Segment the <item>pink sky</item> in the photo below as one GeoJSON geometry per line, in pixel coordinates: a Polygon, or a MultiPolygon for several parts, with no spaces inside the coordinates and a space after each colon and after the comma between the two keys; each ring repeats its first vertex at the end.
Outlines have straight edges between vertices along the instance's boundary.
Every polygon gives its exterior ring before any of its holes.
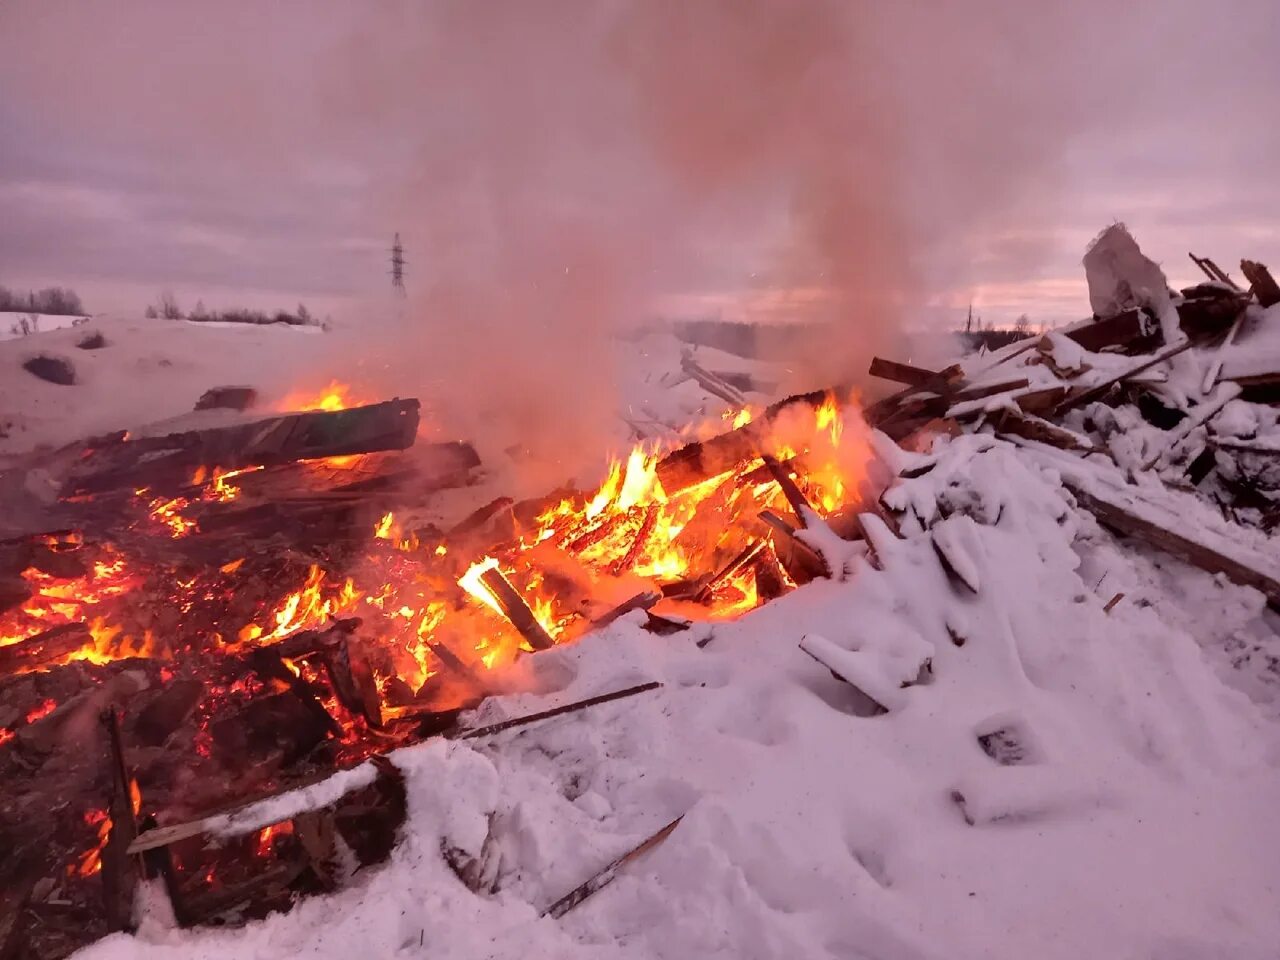
{"type": "Polygon", "coordinates": [[[187,304],[289,306],[301,298],[320,311],[357,311],[387,290],[386,249],[395,230],[405,235],[414,303],[426,311],[495,312],[516,323],[523,308],[607,323],[658,312],[889,317],[908,325],[957,322],[971,301],[988,319],[1059,322],[1087,311],[1079,260],[1086,242],[1110,221],[1123,219],[1176,283],[1196,280],[1188,248],[1232,267],[1243,256],[1280,263],[1280,127],[1280,4],[1264,0],[1124,4],[978,2],[948,5],[772,0],[625,3],[232,3],[6,0],[0,21],[0,283],[21,289],[54,283],[75,286],[92,309],[136,311],[167,288],[187,304]]]}

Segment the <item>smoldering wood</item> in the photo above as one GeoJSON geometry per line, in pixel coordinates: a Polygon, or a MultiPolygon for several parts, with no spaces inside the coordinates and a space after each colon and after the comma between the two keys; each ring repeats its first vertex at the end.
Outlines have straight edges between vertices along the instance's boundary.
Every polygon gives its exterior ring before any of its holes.
{"type": "Polygon", "coordinates": [[[376,682],[364,648],[358,638],[348,633],[341,642],[334,644],[325,654],[324,662],[335,692],[343,706],[353,714],[363,717],[373,729],[380,729],[383,724],[381,701],[376,682]]]}
{"type": "Polygon", "coordinates": [[[619,604],[600,616],[591,620],[590,624],[593,629],[598,629],[611,623],[623,616],[635,610],[642,610],[647,611],[661,600],[663,596],[661,592],[647,591],[642,591],[619,604]]]}
{"type": "Polygon", "coordinates": [[[92,636],[86,624],[72,623],[52,628],[0,648],[0,675],[6,675],[29,669],[34,669],[66,657],[91,643],[92,636]]]}
{"type": "Polygon", "coordinates": [[[824,558],[808,544],[798,538],[796,529],[771,511],[765,510],[758,514],[759,520],[774,534],[773,541],[778,558],[794,582],[802,584],[817,578],[830,577],[830,571],[824,558]]]}
{"type": "Polygon", "coordinates": [[[752,565],[763,551],[767,544],[766,539],[760,538],[749,542],[714,574],[704,582],[693,596],[695,602],[707,603],[711,601],[712,594],[719,585],[742,570],[752,565]]]}
{"type": "Polygon", "coordinates": [[[645,511],[640,525],[636,532],[628,549],[625,554],[609,566],[614,576],[618,576],[628,571],[643,554],[654,529],[659,513],[658,505],[651,505],[645,511]]]}
{"type": "Polygon", "coordinates": [[[125,751],[119,716],[113,707],[104,712],[101,718],[110,746],[112,758],[112,789],[108,805],[112,824],[101,854],[101,873],[104,908],[108,927],[112,932],[131,930],[134,895],[139,877],[139,865],[127,851],[137,835],[137,825],[133,808],[130,783],[132,779],[125,751]]]}
{"type": "Polygon", "coordinates": [[[773,419],[790,407],[802,404],[817,408],[833,391],[821,390],[788,397],[771,405],[758,417],[749,423],[707,440],[692,442],[666,455],[656,466],[656,474],[667,494],[672,495],[706,480],[732,470],[740,464],[755,458],[773,419]]]}
{"type": "Polygon", "coordinates": [[[176,677],[164,685],[156,696],[136,713],[132,730],[134,738],[144,746],[158,747],[165,743],[169,738],[192,714],[202,698],[205,690],[205,684],[195,677],[176,677]]]}
{"type": "Polygon", "coordinates": [[[546,719],[580,711],[593,706],[630,697],[662,687],[662,683],[655,681],[646,683],[578,701],[555,708],[460,732],[454,735],[452,739],[473,739],[497,734],[513,728],[526,725],[546,719]]]}
{"type": "Polygon", "coordinates": [[[63,496],[90,493],[136,483],[143,472],[150,487],[158,488],[168,484],[183,485],[198,467],[216,465],[226,470],[293,461],[406,449],[414,443],[419,419],[419,402],[415,399],[389,401],[337,411],[309,411],[225,427],[128,440],[96,450],[75,465],[63,485],[63,496]]]}
{"type": "Polygon", "coordinates": [[[1252,587],[1262,592],[1273,607],[1280,606],[1280,579],[1197,541],[1177,531],[1136,514],[1121,505],[1097,496],[1065,476],[1063,482],[1075,497],[1079,505],[1090,511],[1105,526],[1124,536],[1132,536],[1143,541],[1209,573],[1221,573],[1235,583],[1252,587]]]}
{"type": "Polygon", "coordinates": [[[531,609],[520,594],[496,567],[485,571],[479,578],[489,591],[507,618],[521,635],[535,651],[550,649],[554,645],[554,641],[534,616],[531,609]]]}
{"type": "Polygon", "coordinates": [[[639,844],[611,862],[582,884],[548,907],[541,915],[558,919],[612,882],[622,868],[663,843],[675,829],[683,818],[682,814],[639,844]]]}
{"type": "Polygon", "coordinates": [[[1242,260],[1240,264],[1242,272],[1250,284],[1259,305],[1264,308],[1268,308],[1280,302],[1280,287],[1264,264],[1248,260],[1242,260]]]}
{"type": "Polygon", "coordinates": [[[764,603],[786,594],[788,589],[784,576],[784,572],[771,544],[767,544],[754,566],[754,572],[757,594],[764,603]]]}

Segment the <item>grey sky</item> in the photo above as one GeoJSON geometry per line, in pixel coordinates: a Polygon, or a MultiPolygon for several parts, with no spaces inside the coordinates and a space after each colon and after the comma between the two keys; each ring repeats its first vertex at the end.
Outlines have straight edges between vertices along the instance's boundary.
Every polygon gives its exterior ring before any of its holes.
{"type": "Polygon", "coordinates": [[[1123,219],[1176,279],[1192,279],[1188,247],[1232,266],[1242,255],[1280,263],[1280,109],[1280,4],[1265,2],[1126,4],[1122,13],[1100,3],[869,4],[748,0],[738,3],[602,3],[80,2],[8,0],[0,6],[0,285],[72,284],[94,308],[135,311],[166,287],[187,303],[289,305],[297,299],[340,312],[384,292],[390,234],[401,230],[409,247],[410,283],[432,288],[431,309],[491,310],[510,317],[548,288],[543,274],[587,268],[611,287],[603,298],[585,288],[548,296],[558,309],[635,313],[646,309],[794,311],[829,288],[843,291],[841,304],[904,302],[907,321],[952,319],[972,297],[989,316],[1062,320],[1085,310],[1079,261],[1085,242],[1112,219],[1123,219]],[[497,305],[477,292],[509,280],[521,299],[497,305]]]}

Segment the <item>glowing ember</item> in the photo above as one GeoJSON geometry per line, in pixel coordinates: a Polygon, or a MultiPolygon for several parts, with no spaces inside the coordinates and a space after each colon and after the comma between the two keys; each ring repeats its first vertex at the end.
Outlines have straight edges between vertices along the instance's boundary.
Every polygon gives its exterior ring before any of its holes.
{"type": "Polygon", "coordinates": [[[293,820],[287,820],[280,823],[268,826],[262,829],[256,839],[255,852],[258,857],[265,857],[270,855],[276,838],[293,834],[293,820]]]}
{"type": "Polygon", "coordinates": [[[95,809],[84,813],[84,823],[97,828],[97,841],[94,847],[81,856],[78,862],[68,868],[68,874],[88,877],[97,874],[101,869],[101,854],[107,842],[112,825],[112,820],[105,809],[95,809]]]}
{"type": "Polygon", "coordinates": [[[29,725],[36,722],[51,713],[56,709],[57,705],[56,701],[52,699],[46,699],[40,705],[28,712],[25,718],[25,723],[29,725]]]}

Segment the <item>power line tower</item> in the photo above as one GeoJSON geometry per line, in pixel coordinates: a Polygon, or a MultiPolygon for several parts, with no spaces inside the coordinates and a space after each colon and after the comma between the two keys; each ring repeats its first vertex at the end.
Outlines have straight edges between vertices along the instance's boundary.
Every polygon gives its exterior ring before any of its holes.
{"type": "Polygon", "coordinates": [[[404,269],[405,263],[400,237],[397,231],[394,237],[394,241],[391,251],[391,273],[393,288],[401,296],[405,295],[404,278],[404,269]]]}

